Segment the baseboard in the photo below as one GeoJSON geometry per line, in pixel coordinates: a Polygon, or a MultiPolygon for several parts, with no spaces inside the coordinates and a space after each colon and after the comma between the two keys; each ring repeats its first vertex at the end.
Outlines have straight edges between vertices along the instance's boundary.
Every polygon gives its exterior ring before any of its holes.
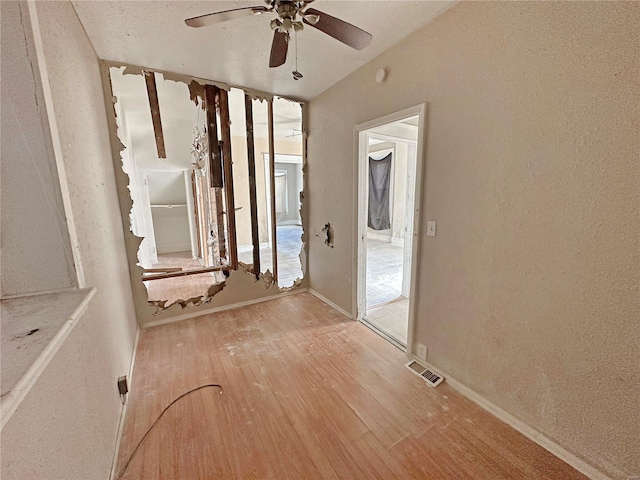
{"type": "MultiPolygon", "coordinates": [[[[118,425],[114,454],[110,473],[109,480],[116,480],[116,473],[117,461],[121,442],[128,403],[126,399],[122,407],[118,425]]],[[[136,337],[128,374],[127,382],[130,389],[132,385],[134,367],[137,354],[141,328],[138,326],[136,333],[136,337]]]]}
{"type": "Polygon", "coordinates": [[[310,288],[309,287],[308,292],[315,296],[317,298],[333,308],[342,314],[350,319],[353,319],[352,315],[345,310],[340,307],[336,304],[314,290],[310,288]]]}
{"type": "Polygon", "coordinates": [[[191,252],[191,243],[187,244],[180,244],[166,245],[161,247],[157,247],[157,255],[173,253],[187,252],[191,252]]]}
{"type": "Polygon", "coordinates": [[[236,303],[213,308],[205,310],[198,310],[185,314],[169,318],[146,323],[140,326],[144,329],[176,322],[214,313],[236,309],[291,295],[294,295],[308,291],[308,288],[298,288],[273,295],[236,303]]]}
{"type": "Polygon", "coordinates": [[[463,395],[531,440],[592,480],[612,480],[612,479],[584,461],[544,435],[507,412],[468,387],[453,378],[445,372],[428,364],[414,355],[409,357],[427,368],[433,368],[444,376],[446,383],[463,395]]]}

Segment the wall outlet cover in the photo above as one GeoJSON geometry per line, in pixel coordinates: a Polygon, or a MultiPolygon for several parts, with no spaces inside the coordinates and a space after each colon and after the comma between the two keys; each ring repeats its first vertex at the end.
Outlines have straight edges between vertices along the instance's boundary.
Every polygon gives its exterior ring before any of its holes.
{"type": "Polygon", "coordinates": [[[427,224],[427,236],[431,236],[435,237],[436,235],[436,222],[434,221],[428,221],[427,224]]]}
{"type": "Polygon", "coordinates": [[[426,361],[427,355],[427,346],[420,343],[418,343],[417,346],[417,357],[425,361],[426,361]]]}
{"type": "Polygon", "coordinates": [[[128,393],[128,385],[127,378],[126,376],[122,376],[120,378],[119,376],[117,383],[120,396],[125,395],[128,393]]]}

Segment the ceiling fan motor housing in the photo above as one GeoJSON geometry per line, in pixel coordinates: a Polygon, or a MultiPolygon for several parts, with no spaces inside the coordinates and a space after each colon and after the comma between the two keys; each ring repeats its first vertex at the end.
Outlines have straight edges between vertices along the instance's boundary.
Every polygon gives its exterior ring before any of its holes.
{"type": "Polygon", "coordinates": [[[277,13],[279,17],[271,21],[271,28],[279,32],[288,34],[292,31],[290,30],[299,31],[303,30],[303,22],[297,19],[298,14],[304,18],[304,13],[300,11],[303,6],[304,2],[300,2],[280,0],[281,1],[275,0],[270,1],[266,0],[277,13]]]}

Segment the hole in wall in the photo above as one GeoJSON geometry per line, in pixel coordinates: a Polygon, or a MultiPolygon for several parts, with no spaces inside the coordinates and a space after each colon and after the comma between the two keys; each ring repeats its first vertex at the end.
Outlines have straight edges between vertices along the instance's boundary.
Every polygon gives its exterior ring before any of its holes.
{"type": "Polygon", "coordinates": [[[111,67],[109,71],[121,149],[122,168],[129,180],[128,189],[132,207],[129,214],[130,231],[139,241],[136,254],[137,266],[143,269],[143,282],[148,294],[148,302],[161,311],[174,304],[186,307],[209,301],[224,288],[226,279],[237,269],[253,275],[268,288],[276,285],[281,289],[288,289],[300,284],[304,274],[300,257],[304,250],[301,211],[303,184],[302,105],[282,98],[260,99],[248,97],[242,89],[225,89],[192,81],[188,83],[167,78],[160,72],[127,72],[124,67],[111,67]],[[272,124],[273,140],[269,141],[272,124]]]}

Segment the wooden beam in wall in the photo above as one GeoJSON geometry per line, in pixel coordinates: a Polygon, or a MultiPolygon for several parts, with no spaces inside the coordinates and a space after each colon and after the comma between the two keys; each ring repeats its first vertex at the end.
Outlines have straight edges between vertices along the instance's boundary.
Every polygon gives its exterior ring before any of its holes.
{"type": "Polygon", "coordinates": [[[229,263],[232,269],[238,269],[237,242],[236,229],[235,206],[233,180],[232,157],[229,108],[227,91],[223,89],[219,89],[219,99],[218,103],[220,111],[220,120],[222,148],[223,178],[226,206],[226,213],[228,237],[228,257],[229,263]]]}
{"type": "Polygon", "coordinates": [[[157,274],[145,275],[142,276],[142,281],[147,281],[186,276],[213,272],[218,271],[226,270],[230,267],[223,265],[221,266],[217,266],[178,271],[176,272],[170,272],[157,274]]]}
{"type": "Polygon", "coordinates": [[[200,215],[200,211],[198,201],[198,192],[196,186],[196,178],[195,171],[191,171],[191,176],[192,190],[194,205],[194,211],[196,230],[198,250],[198,258],[204,258],[204,252],[202,247],[201,236],[200,215]]]}
{"type": "Polygon", "coordinates": [[[257,203],[256,180],[255,157],[253,122],[253,118],[252,99],[249,95],[245,94],[246,135],[247,139],[248,168],[251,223],[252,238],[253,248],[253,272],[256,278],[259,279],[260,273],[260,258],[259,243],[258,224],[257,203]]]}
{"type": "Polygon", "coordinates": [[[272,254],[272,266],[274,282],[277,284],[278,278],[277,245],[276,212],[275,178],[275,153],[274,124],[273,99],[268,100],[268,131],[269,153],[269,175],[271,196],[270,194],[271,224],[272,254]]]}
{"type": "Polygon", "coordinates": [[[224,209],[222,193],[222,188],[213,188],[216,211],[216,221],[217,227],[218,241],[219,253],[221,258],[227,258],[226,243],[225,236],[224,213],[224,209]]]}
{"type": "Polygon", "coordinates": [[[207,124],[207,133],[209,152],[209,161],[210,183],[210,187],[222,187],[223,183],[222,162],[220,152],[220,146],[218,141],[217,126],[216,103],[217,87],[210,85],[205,85],[205,105],[207,124]]]}
{"type": "Polygon", "coordinates": [[[160,112],[155,77],[155,72],[142,71],[145,79],[149,102],[158,156],[159,158],[166,159],[166,154],[160,112]]]}

